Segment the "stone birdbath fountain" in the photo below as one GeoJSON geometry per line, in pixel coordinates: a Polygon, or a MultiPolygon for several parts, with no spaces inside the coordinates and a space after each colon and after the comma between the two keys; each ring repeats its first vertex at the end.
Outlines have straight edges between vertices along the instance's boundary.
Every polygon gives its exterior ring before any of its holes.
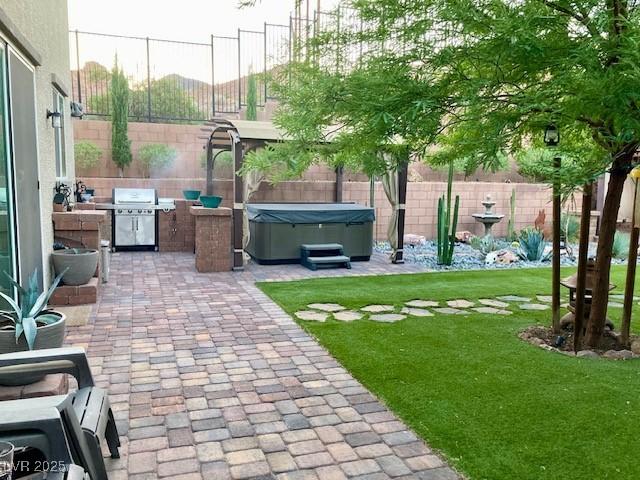
{"type": "Polygon", "coordinates": [[[484,236],[490,236],[493,225],[499,222],[504,218],[504,214],[497,214],[492,211],[492,209],[496,202],[492,200],[491,195],[486,195],[486,197],[482,204],[485,208],[485,211],[482,213],[476,213],[471,215],[475,218],[475,220],[483,224],[485,229],[484,236]]]}

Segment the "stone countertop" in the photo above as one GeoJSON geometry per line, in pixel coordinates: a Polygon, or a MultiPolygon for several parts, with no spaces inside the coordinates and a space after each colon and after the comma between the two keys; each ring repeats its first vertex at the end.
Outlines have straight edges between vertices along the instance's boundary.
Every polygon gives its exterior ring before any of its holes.
{"type": "Polygon", "coordinates": [[[232,215],[232,209],[225,207],[212,208],[208,208],[201,206],[190,206],[190,213],[195,216],[215,216],[228,217],[232,215]]]}
{"type": "Polygon", "coordinates": [[[89,210],[75,210],[70,212],[53,212],[52,217],[54,222],[56,221],[73,220],[85,222],[100,222],[105,220],[107,216],[107,211],[89,210]]]}

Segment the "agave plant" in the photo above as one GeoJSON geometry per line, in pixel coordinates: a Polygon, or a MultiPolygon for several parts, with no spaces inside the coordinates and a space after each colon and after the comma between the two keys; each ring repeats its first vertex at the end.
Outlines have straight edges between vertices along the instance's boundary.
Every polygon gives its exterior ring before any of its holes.
{"type": "Polygon", "coordinates": [[[517,255],[524,260],[529,261],[545,261],[550,258],[551,252],[545,253],[547,243],[544,239],[544,235],[541,230],[533,228],[529,228],[521,231],[519,237],[519,247],[516,251],[517,255]]]}
{"type": "Polygon", "coordinates": [[[29,349],[32,350],[34,346],[37,333],[37,323],[48,325],[59,321],[61,316],[49,313],[43,313],[51,296],[67,269],[56,277],[47,291],[40,292],[38,284],[38,272],[36,269],[29,279],[27,289],[18,284],[5,270],[4,274],[8,279],[12,286],[18,290],[18,303],[11,297],[1,292],[0,295],[11,307],[13,311],[4,316],[14,323],[16,343],[23,334],[29,349]]]}
{"type": "Polygon", "coordinates": [[[470,240],[470,246],[479,252],[480,252],[482,258],[486,257],[489,253],[506,248],[508,245],[507,243],[496,238],[490,235],[487,235],[483,237],[472,237],[470,240]]]}

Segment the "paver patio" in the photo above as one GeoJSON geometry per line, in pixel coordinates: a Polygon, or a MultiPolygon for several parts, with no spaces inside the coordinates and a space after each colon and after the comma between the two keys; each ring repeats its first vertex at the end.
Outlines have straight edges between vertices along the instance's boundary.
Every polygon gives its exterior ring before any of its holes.
{"type": "Polygon", "coordinates": [[[122,459],[107,461],[111,479],[146,479],[166,477],[176,479],[339,479],[350,478],[365,479],[408,478],[443,480],[459,478],[451,469],[329,355],[323,348],[253,284],[256,280],[294,278],[323,275],[364,274],[415,271],[415,265],[389,269],[384,258],[376,257],[369,263],[354,263],[354,269],[312,272],[297,266],[267,267],[252,266],[242,273],[195,274],[192,254],[120,253],[113,255],[110,281],[102,290],[88,326],[69,328],[68,343],[86,347],[98,382],[108,389],[123,440],[122,459]]]}

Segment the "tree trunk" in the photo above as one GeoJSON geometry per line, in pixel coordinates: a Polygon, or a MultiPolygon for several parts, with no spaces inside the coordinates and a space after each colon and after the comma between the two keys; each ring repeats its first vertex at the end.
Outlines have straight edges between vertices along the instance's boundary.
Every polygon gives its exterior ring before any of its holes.
{"type": "Polygon", "coordinates": [[[592,295],[592,303],[585,341],[586,345],[592,348],[599,347],[604,332],[609,295],[610,270],[613,244],[617,223],[617,217],[627,173],[624,167],[630,163],[632,156],[630,155],[615,162],[611,172],[605,202],[601,216],[601,220],[595,267],[595,277],[592,295]]]}
{"type": "Polygon", "coordinates": [[[119,178],[124,178],[124,169],[122,167],[118,167],[118,170],[119,178]]]}

